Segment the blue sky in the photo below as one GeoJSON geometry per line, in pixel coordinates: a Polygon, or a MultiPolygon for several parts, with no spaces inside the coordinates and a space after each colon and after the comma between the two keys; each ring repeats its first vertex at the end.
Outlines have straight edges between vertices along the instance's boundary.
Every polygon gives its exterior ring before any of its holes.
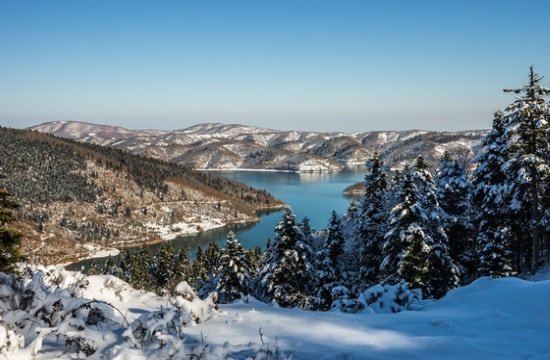
{"type": "Polygon", "coordinates": [[[0,125],[21,128],[53,120],[75,120],[137,128],[178,129],[205,122],[237,123],[286,130],[359,131],[421,129],[451,131],[491,127],[493,111],[506,107],[515,98],[502,92],[502,88],[521,87],[527,77],[530,64],[541,75],[548,75],[543,84],[550,86],[550,30],[548,24],[550,1],[538,0],[431,1],[273,0],[234,1],[52,0],[32,1],[0,0],[0,125]]]}

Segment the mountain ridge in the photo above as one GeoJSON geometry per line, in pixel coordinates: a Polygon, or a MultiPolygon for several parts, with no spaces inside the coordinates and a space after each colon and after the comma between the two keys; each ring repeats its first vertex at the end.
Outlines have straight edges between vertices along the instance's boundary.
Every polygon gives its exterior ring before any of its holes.
{"type": "Polygon", "coordinates": [[[132,130],[121,127],[74,121],[57,121],[42,124],[28,128],[38,131],[83,142],[119,148],[135,153],[181,164],[198,169],[261,169],[295,171],[338,171],[347,166],[364,164],[376,151],[391,168],[400,169],[406,163],[411,162],[420,155],[424,156],[431,167],[436,168],[445,150],[449,152],[453,157],[466,160],[473,156],[473,148],[487,134],[488,130],[472,130],[456,132],[441,132],[422,130],[357,132],[349,133],[337,132],[286,131],[236,124],[210,123],[199,124],[176,130],[132,130]]]}

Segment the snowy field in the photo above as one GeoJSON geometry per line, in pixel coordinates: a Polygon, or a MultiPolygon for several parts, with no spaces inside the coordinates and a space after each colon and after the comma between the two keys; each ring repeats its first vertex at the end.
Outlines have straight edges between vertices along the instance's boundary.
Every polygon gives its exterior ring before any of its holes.
{"type": "Polygon", "coordinates": [[[281,308],[274,304],[264,304],[253,299],[213,308],[211,301],[185,300],[186,288],[180,284],[179,292],[185,294],[169,300],[131,289],[126,283],[110,276],[92,276],[84,279],[81,274],[49,268],[42,277],[36,276],[27,282],[27,288],[36,291],[31,310],[14,310],[13,295],[5,284],[0,291],[1,325],[9,325],[0,329],[0,359],[18,360],[27,359],[65,359],[86,358],[86,344],[94,351],[87,358],[128,360],[139,359],[274,359],[281,358],[304,359],[550,359],[550,282],[545,275],[539,275],[536,282],[513,278],[496,279],[482,278],[470,285],[450,291],[447,296],[436,302],[425,302],[420,310],[391,314],[374,314],[367,311],[351,314],[338,311],[316,312],[281,308]],[[91,316],[94,307],[100,308],[105,316],[91,316]],[[57,279],[52,287],[48,279],[57,279]],[[51,326],[45,326],[45,318],[51,326]],[[59,307],[59,298],[64,306],[59,307]]]}

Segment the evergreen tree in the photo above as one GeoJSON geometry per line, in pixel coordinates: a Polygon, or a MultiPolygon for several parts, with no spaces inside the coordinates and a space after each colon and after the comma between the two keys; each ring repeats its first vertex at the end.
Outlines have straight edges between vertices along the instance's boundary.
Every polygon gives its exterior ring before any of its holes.
{"type": "Polygon", "coordinates": [[[170,291],[174,290],[173,289],[179,282],[187,280],[187,275],[190,270],[190,260],[185,248],[183,246],[179,251],[174,258],[173,266],[173,270],[171,282],[170,287],[170,291]]]}
{"type": "Polygon", "coordinates": [[[171,284],[174,277],[174,260],[175,258],[172,243],[169,241],[164,241],[161,245],[157,253],[154,257],[150,269],[150,271],[156,293],[160,295],[170,290],[168,288],[171,284]]]}
{"type": "Polygon", "coordinates": [[[221,248],[213,241],[209,242],[209,243],[204,251],[201,259],[195,258],[195,262],[199,261],[197,265],[202,280],[196,281],[197,293],[200,298],[204,298],[216,290],[219,265],[219,260],[221,256],[221,248]]]}
{"type": "Polygon", "coordinates": [[[443,227],[442,220],[445,214],[439,205],[437,198],[435,182],[425,163],[420,156],[415,164],[414,175],[419,189],[422,189],[421,202],[424,215],[420,224],[426,244],[429,248],[427,268],[428,274],[426,281],[424,290],[427,295],[435,298],[439,298],[443,296],[451,289],[458,287],[460,282],[460,273],[451,256],[446,233],[443,227]]]}
{"type": "Polygon", "coordinates": [[[543,97],[550,94],[550,88],[543,87],[540,83],[542,77],[538,76],[531,66],[528,82],[520,89],[506,90],[504,91],[523,95],[506,108],[506,113],[502,120],[506,129],[508,142],[505,147],[510,157],[505,167],[508,183],[512,197],[510,207],[516,226],[512,227],[512,236],[518,244],[522,264],[528,271],[533,272],[537,270],[541,264],[541,248],[547,248],[548,238],[545,234],[543,218],[544,210],[550,203],[546,197],[545,187],[550,169],[548,160],[550,128],[550,108],[543,97]]]}
{"type": "Polygon", "coordinates": [[[442,212],[437,202],[433,180],[422,159],[412,168],[407,166],[404,170],[397,197],[401,202],[390,211],[389,228],[384,246],[385,257],[382,265],[385,277],[385,282],[396,283],[400,279],[404,279],[410,287],[419,287],[426,295],[438,298],[442,296],[450,289],[458,286],[458,280],[459,272],[449,254],[446,235],[441,225],[441,216],[442,212]]]}
{"type": "Polygon", "coordinates": [[[129,248],[124,249],[124,253],[119,266],[121,271],[121,278],[127,282],[130,283],[132,278],[132,262],[133,258],[132,253],[131,253],[129,248]]]}
{"type": "MultiPolygon", "coordinates": [[[[402,278],[401,269],[401,262],[407,252],[409,246],[413,243],[413,238],[418,236],[423,233],[419,226],[422,222],[425,215],[421,206],[421,196],[418,191],[415,181],[413,169],[407,164],[403,170],[399,188],[395,195],[399,202],[391,211],[388,221],[389,228],[385,236],[385,242],[383,248],[384,259],[381,264],[381,272],[383,283],[395,284],[402,278]]],[[[410,272],[406,274],[410,277],[413,275],[410,272]]],[[[418,243],[419,239],[414,239],[418,243]]],[[[412,268],[409,264],[408,269],[412,268]]],[[[418,265],[419,268],[424,265],[418,265]]]]}
{"type": "Polygon", "coordinates": [[[315,236],[315,228],[311,227],[309,218],[305,217],[304,217],[300,223],[299,222],[298,227],[302,241],[307,244],[313,248],[316,246],[315,241],[316,241],[315,236]]]}
{"type": "Polygon", "coordinates": [[[132,275],[130,285],[137,289],[148,291],[154,290],[154,283],[151,275],[150,270],[152,263],[151,258],[146,246],[142,244],[139,248],[137,252],[133,254],[131,271],[132,275]]]}
{"type": "Polygon", "coordinates": [[[449,248],[451,257],[460,269],[461,273],[465,276],[471,274],[475,271],[475,242],[473,238],[472,224],[470,217],[470,203],[471,185],[468,179],[468,175],[463,165],[450,157],[449,153],[445,151],[443,161],[434,179],[436,187],[437,200],[443,212],[441,220],[443,227],[448,238],[449,248]]]}
{"type": "Polygon", "coordinates": [[[264,266],[260,274],[259,288],[257,293],[260,299],[264,301],[274,301],[284,307],[294,307],[309,308],[309,286],[311,279],[311,265],[306,254],[306,247],[299,237],[299,233],[295,221],[295,217],[290,207],[286,207],[283,218],[278,224],[275,230],[275,236],[273,244],[266,250],[264,266]]]}
{"type": "Polygon", "coordinates": [[[387,222],[389,214],[387,194],[388,186],[387,174],[384,170],[384,165],[377,153],[367,164],[369,169],[365,178],[365,194],[360,204],[359,225],[358,233],[360,262],[360,276],[359,280],[360,286],[363,290],[379,282],[380,280],[380,267],[383,257],[382,250],[384,243],[384,237],[387,231],[387,222]]]}
{"type": "Polygon", "coordinates": [[[227,238],[225,247],[222,251],[221,257],[219,261],[220,265],[218,272],[218,280],[216,290],[218,294],[218,299],[220,303],[230,303],[244,295],[248,295],[250,287],[250,281],[249,264],[243,248],[239,241],[235,237],[234,233],[230,231],[227,238]]]}
{"type": "Polygon", "coordinates": [[[17,209],[18,205],[16,201],[10,198],[10,193],[6,190],[0,187],[0,271],[7,273],[13,272],[16,263],[24,260],[24,257],[20,250],[22,236],[18,230],[8,228],[8,224],[12,223],[16,219],[11,210],[17,209]]]}
{"type": "Polygon", "coordinates": [[[249,270],[251,281],[251,290],[253,286],[252,283],[260,271],[262,267],[262,252],[261,247],[257,246],[253,249],[249,249],[245,250],[245,255],[247,259],[249,266],[249,270]]]}
{"type": "Polygon", "coordinates": [[[104,266],[103,267],[100,272],[103,275],[111,275],[116,276],[120,278],[122,278],[122,273],[121,269],[117,266],[112,256],[110,255],[109,255],[105,262],[104,266]]]}
{"type": "Polygon", "coordinates": [[[194,259],[192,264],[191,269],[189,276],[190,285],[192,285],[197,291],[203,282],[207,280],[208,274],[205,267],[204,260],[204,252],[201,245],[199,244],[196,250],[194,259]]]}
{"type": "Polygon", "coordinates": [[[338,264],[338,258],[342,255],[343,251],[344,242],[345,240],[342,231],[342,226],[340,218],[337,213],[333,210],[330,217],[328,226],[328,230],[325,243],[326,247],[329,251],[329,255],[331,260],[334,264],[338,264]]]}
{"type": "Polygon", "coordinates": [[[407,246],[403,253],[402,257],[399,263],[399,267],[398,272],[401,277],[406,280],[408,286],[412,289],[422,289],[425,293],[428,286],[429,268],[429,254],[431,250],[426,241],[426,236],[420,227],[413,223],[408,226],[403,239],[407,246]]]}
{"type": "Polygon", "coordinates": [[[329,221],[327,234],[324,238],[323,245],[316,255],[314,264],[316,285],[314,304],[314,308],[321,310],[330,310],[332,303],[332,289],[340,284],[341,272],[339,268],[339,258],[343,252],[344,238],[342,232],[340,219],[334,210],[329,221]]]}
{"type": "Polygon", "coordinates": [[[473,161],[477,165],[472,176],[472,203],[476,210],[477,215],[474,220],[477,230],[476,246],[477,270],[477,276],[505,277],[512,274],[512,253],[510,247],[508,223],[512,221],[508,212],[508,195],[504,170],[504,165],[507,161],[506,138],[505,128],[502,122],[503,115],[502,111],[496,111],[494,117],[492,129],[489,133],[481,142],[473,161]]]}

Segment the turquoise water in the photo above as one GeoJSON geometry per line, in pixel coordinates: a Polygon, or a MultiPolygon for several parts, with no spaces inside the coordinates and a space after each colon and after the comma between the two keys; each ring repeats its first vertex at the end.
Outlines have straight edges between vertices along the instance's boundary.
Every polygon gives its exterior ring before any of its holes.
{"type": "MultiPolygon", "coordinates": [[[[336,173],[303,173],[260,171],[210,171],[211,173],[239,181],[258,189],[264,189],[273,195],[292,207],[298,224],[306,215],[310,220],[310,224],[315,230],[320,230],[326,227],[331,213],[334,210],[341,214],[345,212],[350,202],[350,198],[345,197],[342,192],[346,187],[357,182],[363,181],[366,169],[363,165],[349,168],[336,173]]],[[[217,242],[220,246],[224,245],[228,233],[231,229],[245,248],[264,247],[268,238],[273,239],[275,226],[282,218],[283,210],[260,215],[260,222],[255,224],[237,224],[195,235],[179,237],[173,241],[174,248],[178,250],[185,246],[191,256],[200,243],[203,247],[211,241],[217,242]]],[[[90,260],[69,265],[68,268],[74,270],[89,266],[90,260]]],[[[151,252],[157,251],[160,244],[150,246],[151,252]]],[[[103,259],[97,259],[98,264],[102,264],[103,259]]]]}

